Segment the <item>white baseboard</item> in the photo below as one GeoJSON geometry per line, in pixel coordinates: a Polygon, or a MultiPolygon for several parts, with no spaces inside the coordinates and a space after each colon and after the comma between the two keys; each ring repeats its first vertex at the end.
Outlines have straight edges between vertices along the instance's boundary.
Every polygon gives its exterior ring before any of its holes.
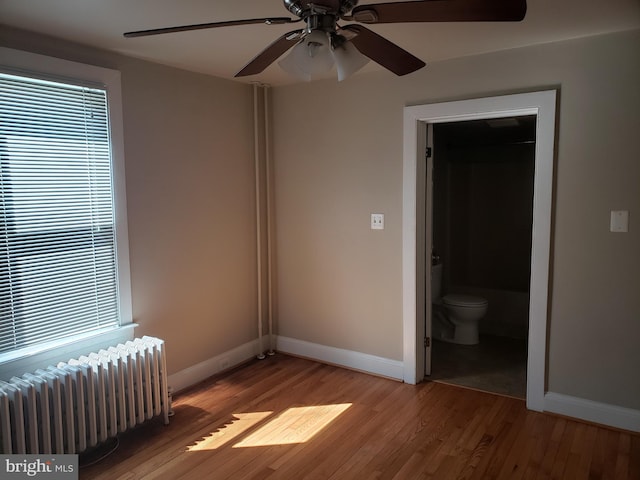
{"type": "Polygon", "coordinates": [[[632,409],[593,401],[557,393],[547,392],[544,398],[544,410],[549,412],[580,419],[599,424],[631,431],[636,432],[640,432],[640,410],[632,409]]]}
{"type": "MultiPolygon", "coordinates": [[[[168,384],[174,392],[182,390],[216,374],[234,367],[247,361],[257,356],[259,349],[259,344],[257,339],[223,353],[173,374],[168,376],[168,384]]],[[[263,339],[263,345],[268,345],[269,337],[265,336],[263,339]]]]}
{"type": "Polygon", "coordinates": [[[403,380],[403,362],[363,353],[317,344],[281,336],[277,336],[276,340],[277,350],[283,353],[287,353],[319,361],[389,378],[397,380],[403,380]]]}
{"type": "MultiPolygon", "coordinates": [[[[277,335],[276,342],[278,351],[393,379],[403,381],[403,362],[349,350],[332,347],[277,335]]],[[[544,397],[544,411],[629,431],[640,432],[640,410],[631,409],[552,392],[547,392],[544,397]]],[[[211,376],[243,363],[257,356],[259,349],[258,339],[256,339],[169,376],[168,383],[175,392],[195,384],[211,376]]],[[[268,345],[268,337],[265,337],[263,345],[268,345]]]]}

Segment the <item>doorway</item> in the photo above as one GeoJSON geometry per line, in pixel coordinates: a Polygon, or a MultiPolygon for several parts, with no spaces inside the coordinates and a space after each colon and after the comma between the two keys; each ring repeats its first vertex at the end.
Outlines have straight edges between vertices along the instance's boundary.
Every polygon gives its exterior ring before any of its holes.
{"type": "Polygon", "coordinates": [[[424,368],[428,379],[526,399],[526,375],[531,247],[536,127],[536,115],[516,116],[435,124],[431,130],[433,137],[431,211],[432,251],[425,254],[431,257],[431,286],[432,298],[431,323],[427,320],[425,329],[427,337],[431,338],[431,369],[424,368]],[[454,331],[447,308],[443,304],[443,297],[461,294],[488,303],[487,311],[478,322],[480,342],[471,346],[452,342],[454,331]]]}
{"type": "Polygon", "coordinates": [[[407,107],[404,111],[403,203],[403,354],[404,382],[415,383],[422,381],[431,361],[431,349],[424,344],[430,343],[426,333],[432,327],[425,322],[431,321],[431,302],[425,299],[430,298],[431,284],[427,267],[431,265],[424,252],[431,251],[432,233],[431,212],[432,208],[429,163],[424,159],[431,136],[426,134],[435,124],[495,118],[518,117],[532,115],[536,118],[535,162],[531,256],[529,319],[527,347],[527,408],[534,410],[543,411],[546,376],[546,342],[549,281],[554,144],[555,134],[556,91],[545,91],[407,107]]]}

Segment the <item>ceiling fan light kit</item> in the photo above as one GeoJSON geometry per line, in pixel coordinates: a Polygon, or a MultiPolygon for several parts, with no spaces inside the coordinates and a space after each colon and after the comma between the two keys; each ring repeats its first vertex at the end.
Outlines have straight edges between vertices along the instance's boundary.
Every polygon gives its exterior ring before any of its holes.
{"type": "Polygon", "coordinates": [[[342,81],[349,77],[369,63],[369,58],[365,57],[351,42],[345,42],[342,46],[333,50],[333,54],[335,61],[338,77],[338,81],[342,81]]]}
{"type": "Polygon", "coordinates": [[[294,46],[290,53],[278,62],[281,68],[291,75],[301,80],[310,81],[329,72],[335,65],[339,81],[344,80],[367,64],[370,60],[363,55],[349,42],[341,36],[331,34],[321,30],[313,30],[294,46]]]}
{"type": "Polygon", "coordinates": [[[430,0],[383,3],[358,6],[358,0],[283,0],[285,8],[298,18],[276,17],[225,21],[127,32],[123,35],[128,38],[203,29],[255,24],[264,24],[268,25],[305,22],[305,27],[282,35],[262,51],[234,76],[239,77],[258,74],[291,49],[290,53],[278,62],[281,68],[297,78],[308,81],[326,74],[335,65],[340,82],[359,70],[371,59],[397,75],[406,75],[426,66],[425,62],[361,24],[373,25],[387,23],[434,22],[515,22],[523,20],[526,13],[526,0],[430,0]],[[356,22],[345,26],[337,25],[340,20],[356,22]]]}
{"type": "Polygon", "coordinates": [[[288,73],[302,80],[309,81],[315,76],[323,74],[329,71],[333,66],[334,61],[332,57],[329,39],[325,32],[317,30],[308,34],[294,46],[290,53],[285,58],[278,62],[281,67],[288,73]]]}

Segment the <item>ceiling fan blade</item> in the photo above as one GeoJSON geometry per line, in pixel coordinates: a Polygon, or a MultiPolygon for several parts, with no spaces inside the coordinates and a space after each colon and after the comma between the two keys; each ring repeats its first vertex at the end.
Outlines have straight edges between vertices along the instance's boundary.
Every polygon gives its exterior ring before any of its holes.
{"type": "Polygon", "coordinates": [[[384,23],[430,22],[500,21],[520,21],[524,18],[527,9],[526,0],[424,0],[422,1],[410,1],[364,5],[355,7],[347,19],[369,24],[384,23]]]}
{"type": "Polygon", "coordinates": [[[238,20],[208,23],[170,27],[136,31],[128,32],[124,33],[124,37],[129,38],[162,34],[196,30],[223,27],[256,24],[265,24],[269,25],[276,24],[296,23],[302,19],[293,19],[286,17],[273,17],[271,18],[262,18],[238,20]]]}
{"type": "Polygon", "coordinates": [[[342,26],[342,30],[346,30],[357,35],[350,40],[359,51],[363,54],[394,73],[399,76],[405,75],[413,72],[425,66],[425,62],[414,56],[405,50],[381,36],[361,25],[353,25],[342,26]]]}
{"type": "Polygon", "coordinates": [[[299,42],[300,35],[304,30],[296,30],[284,34],[271,44],[248,63],[245,67],[235,74],[235,77],[242,77],[257,74],[261,72],[288,50],[299,42]]]}

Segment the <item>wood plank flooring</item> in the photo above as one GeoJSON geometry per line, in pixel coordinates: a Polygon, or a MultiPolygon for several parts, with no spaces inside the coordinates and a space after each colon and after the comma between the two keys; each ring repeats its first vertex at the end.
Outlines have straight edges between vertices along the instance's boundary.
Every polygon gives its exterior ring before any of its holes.
{"type": "Polygon", "coordinates": [[[587,479],[640,480],[640,435],[613,430],[527,410],[522,400],[431,382],[413,386],[352,371],[278,354],[202,383],[174,398],[175,415],[168,427],[153,421],[121,436],[118,450],[100,462],[80,469],[80,479],[112,480],[119,479],[235,479],[314,479],[318,480],[373,479],[587,479]]]}

